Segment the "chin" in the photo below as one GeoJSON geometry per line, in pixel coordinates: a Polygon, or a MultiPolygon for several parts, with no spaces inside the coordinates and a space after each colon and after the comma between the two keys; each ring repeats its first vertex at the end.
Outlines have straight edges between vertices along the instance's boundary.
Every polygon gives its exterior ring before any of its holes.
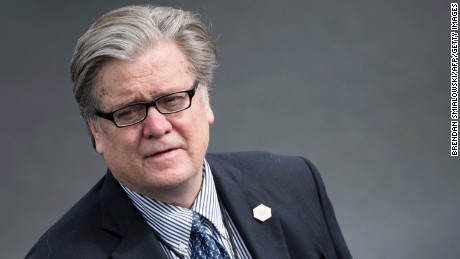
{"type": "Polygon", "coordinates": [[[165,189],[176,188],[184,185],[191,181],[196,175],[195,173],[190,173],[190,168],[188,171],[184,168],[178,168],[173,170],[161,170],[161,174],[158,170],[154,175],[152,175],[146,179],[141,184],[149,183],[149,188],[161,189],[165,189]]]}

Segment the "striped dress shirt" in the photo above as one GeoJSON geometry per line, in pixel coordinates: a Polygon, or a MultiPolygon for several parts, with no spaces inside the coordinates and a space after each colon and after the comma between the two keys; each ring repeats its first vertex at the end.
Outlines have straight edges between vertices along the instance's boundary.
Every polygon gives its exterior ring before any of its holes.
{"type": "Polygon", "coordinates": [[[157,201],[137,193],[121,185],[135,206],[141,213],[150,227],[154,230],[156,234],[161,241],[161,245],[168,258],[172,259],[179,258],[174,251],[184,258],[191,258],[191,242],[190,237],[192,224],[193,210],[205,218],[203,223],[206,231],[216,239],[219,243],[223,245],[232,258],[246,259],[251,257],[242,239],[227,212],[221,210],[211,170],[206,160],[204,160],[203,179],[202,187],[193,205],[191,210],[184,208],[157,201]],[[226,220],[230,229],[230,233],[226,228],[223,220],[226,220]],[[233,247],[229,234],[232,233],[233,247]],[[237,256],[233,252],[236,250],[237,256]]]}

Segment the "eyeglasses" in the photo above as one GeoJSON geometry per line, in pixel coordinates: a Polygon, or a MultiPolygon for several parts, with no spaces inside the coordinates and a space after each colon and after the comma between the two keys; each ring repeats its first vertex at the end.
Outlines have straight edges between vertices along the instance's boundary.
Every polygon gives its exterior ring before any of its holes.
{"type": "Polygon", "coordinates": [[[198,81],[194,81],[193,88],[187,91],[182,91],[169,94],[159,97],[153,101],[146,103],[136,103],[115,110],[109,113],[105,113],[98,111],[95,112],[96,115],[111,121],[119,128],[130,126],[141,122],[146,119],[150,107],[155,107],[158,112],[162,114],[173,114],[187,109],[191,106],[191,102],[198,86],[198,81]]]}

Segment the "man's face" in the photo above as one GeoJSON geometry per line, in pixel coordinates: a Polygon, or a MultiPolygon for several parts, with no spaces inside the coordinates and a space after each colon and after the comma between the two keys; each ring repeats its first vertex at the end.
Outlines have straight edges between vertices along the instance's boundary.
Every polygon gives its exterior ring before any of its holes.
{"type": "MultiPolygon", "coordinates": [[[[110,120],[100,119],[101,130],[96,129],[90,120],[90,127],[95,138],[96,150],[102,154],[109,168],[117,180],[129,188],[144,195],[166,202],[176,203],[174,196],[180,196],[182,192],[197,194],[201,185],[203,160],[208,146],[209,138],[209,126],[214,120],[214,115],[207,101],[203,99],[201,91],[197,90],[189,109],[173,114],[162,115],[154,107],[150,107],[147,118],[138,124],[118,129],[110,120]]],[[[132,103],[141,102],[149,102],[165,94],[191,89],[195,79],[194,75],[188,70],[188,62],[183,54],[174,42],[163,42],[142,53],[136,60],[130,62],[122,61],[112,61],[105,65],[100,71],[97,84],[99,92],[100,110],[104,112],[109,112],[132,103]]]]}

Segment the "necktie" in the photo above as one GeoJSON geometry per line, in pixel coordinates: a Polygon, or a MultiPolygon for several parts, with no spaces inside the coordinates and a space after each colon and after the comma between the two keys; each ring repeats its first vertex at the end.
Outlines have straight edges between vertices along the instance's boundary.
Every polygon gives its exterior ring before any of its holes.
{"type": "Polygon", "coordinates": [[[191,236],[192,242],[192,249],[191,258],[196,259],[229,259],[230,257],[223,246],[216,241],[213,237],[207,234],[204,227],[201,223],[199,214],[193,211],[193,216],[191,236]]]}

